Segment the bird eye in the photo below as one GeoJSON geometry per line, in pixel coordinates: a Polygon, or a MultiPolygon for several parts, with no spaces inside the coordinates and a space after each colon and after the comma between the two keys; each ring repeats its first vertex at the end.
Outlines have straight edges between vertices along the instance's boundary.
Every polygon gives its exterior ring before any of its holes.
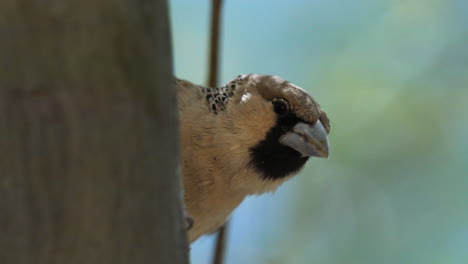
{"type": "Polygon", "coordinates": [[[274,111],[277,115],[281,116],[287,113],[289,109],[289,105],[286,99],[282,98],[274,98],[272,102],[274,111]]]}

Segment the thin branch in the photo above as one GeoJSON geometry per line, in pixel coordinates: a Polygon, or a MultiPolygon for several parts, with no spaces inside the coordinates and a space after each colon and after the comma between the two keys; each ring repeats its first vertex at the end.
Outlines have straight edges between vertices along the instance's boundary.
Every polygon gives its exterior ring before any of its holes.
{"type": "Polygon", "coordinates": [[[224,261],[224,257],[226,249],[227,239],[227,234],[228,224],[228,220],[218,231],[216,243],[215,254],[213,260],[213,264],[222,264],[224,261]]]}
{"type": "MultiPolygon", "coordinates": [[[[208,87],[217,87],[218,83],[219,71],[219,53],[220,31],[221,9],[222,4],[222,0],[212,0],[211,21],[210,43],[209,54],[209,64],[208,87]]],[[[224,259],[225,251],[227,227],[227,221],[218,231],[213,261],[213,264],[222,264],[224,259]]]]}
{"type": "Polygon", "coordinates": [[[210,38],[209,61],[209,69],[208,82],[208,86],[212,87],[216,87],[218,85],[219,59],[219,51],[220,29],[220,22],[221,12],[222,0],[212,0],[211,26],[210,38]]]}

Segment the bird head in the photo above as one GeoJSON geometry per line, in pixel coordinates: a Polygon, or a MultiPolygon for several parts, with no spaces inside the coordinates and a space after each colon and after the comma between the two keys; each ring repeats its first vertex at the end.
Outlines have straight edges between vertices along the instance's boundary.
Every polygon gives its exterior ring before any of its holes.
{"type": "Polygon", "coordinates": [[[318,103],[303,89],[276,76],[251,74],[249,75],[240,75],[225,86],[226,92],[230,96],[224,110],[226,118],[222,119],[229,131],[230,136],[234,138],[232,148],[237,149],[247,149],[248,162],[249,166],[261,174],[264,179],[281,179],[294,174],[302,169],[309,157],[316,157],[327,158],[329,154],[328,134],[330,130],[329,119],[318,103]]]}

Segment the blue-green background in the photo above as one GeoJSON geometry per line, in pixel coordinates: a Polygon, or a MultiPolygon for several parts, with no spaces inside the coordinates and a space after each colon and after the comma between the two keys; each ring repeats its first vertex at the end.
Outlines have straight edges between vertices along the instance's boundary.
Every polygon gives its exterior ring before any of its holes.
{"type": "MultiPolygon", "coordinates": [[[[233,214],[229,234],[227,264],[276,263],[360,264],[365,263],[456,264],[468,263],[468,2],[463,0],[407,0],[403,1],[355,0],[224,0],[222,44],[221,84],[240,74],[257,73],[278,75],[306,89],[319,101],[331,119],[331,155],[328,160],[312,159],[302,173],[271,194],[248,198],[233,214]]],[[[202,84],[206,78],[210,0],[170,0],[176,76],[202,84]]],[[[210,263],[214,237],[203,237],[191,246],[191,259],[194,264],[210,263]]]]}

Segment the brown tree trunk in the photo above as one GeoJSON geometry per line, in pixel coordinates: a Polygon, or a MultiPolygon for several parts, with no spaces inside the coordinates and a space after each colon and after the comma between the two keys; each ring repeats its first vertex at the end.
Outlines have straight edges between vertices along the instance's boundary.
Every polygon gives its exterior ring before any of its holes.
{"type": "Polygon", "coordinates": [[[176,98],[172,74],[172,61],[169,37],[167,2],[162,0],[1,0],[0,5],[0,263],[10,264],[23,263],[66,264],[139,263],[188,263],[187,247],[181,207],[176,98]]]}

